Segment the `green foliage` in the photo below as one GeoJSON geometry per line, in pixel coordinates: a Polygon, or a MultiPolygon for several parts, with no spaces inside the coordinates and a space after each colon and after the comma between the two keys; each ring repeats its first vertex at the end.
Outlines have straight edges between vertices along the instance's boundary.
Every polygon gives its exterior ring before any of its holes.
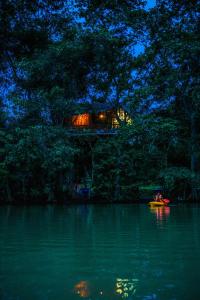
{"type": "Polygon", "coordinates": [[[180,181],[181,182],[185,184],[190,183],[192,178],[192,174],[190,170],[186,168],[182,167],[178,168],[179,167],[173,167],[162,170],[160,173],[160,177],[164,180],[164,185],[165,185],[167,189],[171,190],[174,188],[178,181],[180,185],[180,181]]]}
{"type": "Polygon", "coordinates": [[[58,200],[62,200],[64,196],[71,193],[72,176],[74,165],[74,156],[77,152],[68,140],[64,130],[59,128],[40,126],[35,126],[24,129],[17,128],[7,134],[3,147],[3,154],[4,158],[1,164],[1,191],[10,201],[14,200],[23,201],[31,200],[38,201],[43,201],[47,199],[50,201],[55,200],[55,194],[58,200]]]}
{"type": "Polygon", "coordinates": [[[115,198],[115,200],[130,200],[136,193],[141,184],[148,183],[161,182],[159,175],[158,170],[167,166],[169,153],[174,149],[176,141],[176,122],[172,120],[168,119],[164,121],[160,118],[152,117],[144,117],[134,121],[132,125],[126,126],[118,130],[118,135],[108,140],[99,140],[96,144],[93,150],[94,159],[93,164],[94,192],[108,198],[115,198]]]}

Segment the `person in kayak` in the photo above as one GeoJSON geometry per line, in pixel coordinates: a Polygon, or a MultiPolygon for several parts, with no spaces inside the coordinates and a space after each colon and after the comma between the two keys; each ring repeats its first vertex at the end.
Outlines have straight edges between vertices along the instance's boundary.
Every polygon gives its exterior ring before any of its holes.
{"type": "Polygon", "coordinates": [[[154,201],[159,202],[163,202],[163,197],[161,193],[159,191],[154,198],[154,201]]]}

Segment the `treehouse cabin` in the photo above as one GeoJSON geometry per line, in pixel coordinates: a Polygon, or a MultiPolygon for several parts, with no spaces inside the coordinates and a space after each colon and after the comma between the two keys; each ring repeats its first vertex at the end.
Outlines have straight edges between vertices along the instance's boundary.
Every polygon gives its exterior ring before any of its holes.
{"type": "Polygon", "coordinates": [[[95,113],[85,113],[72,116],[71,121],[71,127],[75,128],[79,128],[98,129],[109,129],[117,127],[117,122],[115,125],[114,122],[114,113],[111,111],[101,111],[103,112],[95,113]]]}
{"type": "Polygon", "coordinates": [[[72,129],[86,129],[101,130],[108,131],[119,127],[120,126],[120,122],[125,122],[129,121],[130,123],[130,119],[127,115],[124,110],[120,108],[119,110],[109,108],[104,105],[103,105],[97,109],[91,110],[86,111],[86,110],[79,114],[74,114],[74,115],[70,117],[65,119],[65,126],[72,129]]]}

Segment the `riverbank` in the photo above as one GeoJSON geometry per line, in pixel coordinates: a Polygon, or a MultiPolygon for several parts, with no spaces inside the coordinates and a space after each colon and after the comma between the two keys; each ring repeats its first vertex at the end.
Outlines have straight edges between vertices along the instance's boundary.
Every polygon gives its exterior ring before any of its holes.
{"type": "MultiPolygon", "coordinates": [[[[129,201],[125,201],[121,200],[119,201],[100,199],[88,199],[73,199],[62,201],[11,201],[2,201],[0,202],[0,206],[6,205],[21,206],[42,205],[44,206],[49,205],[53,205],[57,206],[62,205],[96,205],[103,204],[101,205],[111,204],[118,205],[125,204],[129,205],[133,204],[148,204],[148,202],[152,201],[152,198],[148,199],[137,199],[129,201]]],[[[169,205],[180,204],[190,204],[199,203],[200,205],[200,199],[199,201],[185,200],[172,200],[169,205]]]]}

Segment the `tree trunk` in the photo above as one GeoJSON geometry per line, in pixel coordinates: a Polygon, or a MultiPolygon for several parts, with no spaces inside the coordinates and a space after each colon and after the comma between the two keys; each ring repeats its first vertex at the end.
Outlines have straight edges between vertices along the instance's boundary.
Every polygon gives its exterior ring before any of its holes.
{"type": "Polygon", "coordinates": [[[121,161],[121,152],[119,148],[118,147],[117,152],[118,156],[116,165],[116,169],[117,173],[116,171],[115,186],[115,190],[114,199],[115,201],[119,201],[120,199],[120,177],[121,161]]]}
{"type": "Polygon", "coordinates": [[[10,187],[8,181],[6,183],[6,191],[9,203],[10,202],[14,201],[13,200],[10,187]]]}
{"type": "Polygon", "coordinates": [[[194,112],[191,114],[190,123],[190,136],[191,134],[190,141],[190,166],[192,175],[191,184],[192,196],[192,200],[196,200],[195,185],[195,178],[197,170],[197,154],[196,156],[197,150],[197,140],[196,123],[196,115],[194,112]]]}

